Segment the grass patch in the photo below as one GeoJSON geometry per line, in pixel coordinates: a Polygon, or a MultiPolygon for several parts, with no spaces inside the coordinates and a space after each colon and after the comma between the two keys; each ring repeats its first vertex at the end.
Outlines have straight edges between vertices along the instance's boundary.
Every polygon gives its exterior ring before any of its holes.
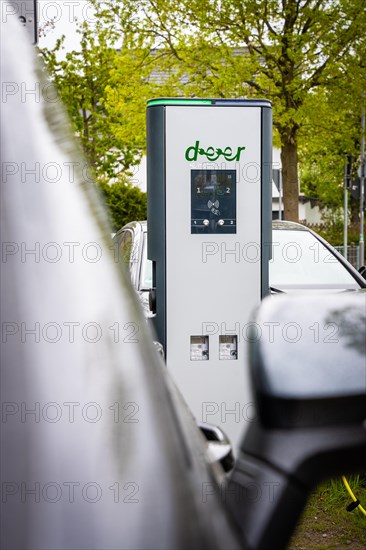
{"type": "MultiPolygon", "coordinates": [[[[352,548],[352,550],[366,550],[366,518],[358,508],[349,513],[346,508],[352,501],[340,477],[326,482],[319,486],[310,497],[301,519],[288,547],[291,550],[306,550],[310,549],[323,550],[340,550],[344,548],[352,548]]],[[[348,481],[355,495],[360,501],[364,509],[366,509],[366,476],[348,476],[348,481]]]]}

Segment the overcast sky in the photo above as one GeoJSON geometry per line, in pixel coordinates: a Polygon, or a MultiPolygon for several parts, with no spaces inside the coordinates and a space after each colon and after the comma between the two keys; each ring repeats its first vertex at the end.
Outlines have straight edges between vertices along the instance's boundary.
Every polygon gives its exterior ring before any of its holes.
{"type": "Polygon", "coordinates": [[[54,21],[54,29],[50,30],[46,27],[45,29],[47,33],[45,37],[41,36],[39,39],[39,46],[42,47],[52,48],[55,44],[57,39],[64,34],[66,38],[65,41],[65,48],[69,51],[74,49],[78,49],[80,41],[80,36],[76,31],[76,18],[80,21],[87,21],[92,25],[94,20],[92,6],[88,0],[38,0],[38,6],[39,28],[43,28],[48,21],[54,21]]]}

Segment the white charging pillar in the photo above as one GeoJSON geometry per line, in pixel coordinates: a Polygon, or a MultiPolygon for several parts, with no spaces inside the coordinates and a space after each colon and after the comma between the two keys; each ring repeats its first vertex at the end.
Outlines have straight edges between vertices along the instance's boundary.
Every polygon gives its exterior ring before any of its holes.
{"type": "Polygon", "coordinates": [[[246,373],[246,346],[249,339],[256,337],[255,328],[249,321],[250,314],[268,292],[268,266],[271,238],[271,189],[272,181],[271,104],[268,100],[156,99],[148,102],[147,113],[148,253],[149,258],[153,261],[154,285],[156,292],[155,330],[165,349],[167,366],[198,421],[220,425],[236,445],[245,425],[256,418],[246,373]]]}

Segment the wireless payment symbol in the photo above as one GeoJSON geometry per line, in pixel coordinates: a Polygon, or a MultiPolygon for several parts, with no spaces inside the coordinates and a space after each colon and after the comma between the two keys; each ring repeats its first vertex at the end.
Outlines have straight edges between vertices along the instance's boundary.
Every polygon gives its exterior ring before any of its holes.
{"type": "Polygon", "coordinates": [[[207,205],[209,209],[213,214],[218,215],[220,214],[220,211],[218,209],[218,208],[220,204],[218,200],[215,200],[213,203],[210,199],[207,204],[207,205]]]}

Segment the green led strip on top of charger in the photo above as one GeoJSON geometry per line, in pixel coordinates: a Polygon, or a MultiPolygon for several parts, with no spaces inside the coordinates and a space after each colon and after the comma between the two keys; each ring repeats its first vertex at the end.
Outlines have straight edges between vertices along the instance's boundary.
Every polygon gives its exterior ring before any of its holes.
{"type": "Polygon", "coordinates": [[[148,101],[147,104],[148,106],[159,105],[210,105],[212,104],[212,100],[204,99],[189,99],[179,98],[175,99],[173,98],[171,99],[153,99],[148,101]]]}

